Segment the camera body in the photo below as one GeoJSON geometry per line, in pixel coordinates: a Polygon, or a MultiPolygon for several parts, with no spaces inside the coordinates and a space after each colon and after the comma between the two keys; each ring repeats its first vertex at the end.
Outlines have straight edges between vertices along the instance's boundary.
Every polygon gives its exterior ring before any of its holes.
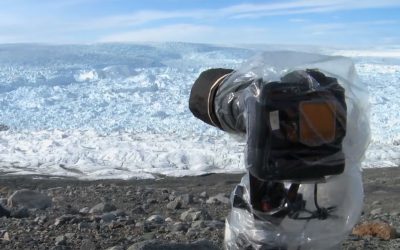
{"type": "Polygon", "coordinates": [[[345,158],[342,148],[342,142],[346,133],[347,110],[345,100],[345,92],[335,78],[328,77],[315,70],[295,71],[285,76],[281,82],[265,82],[261,79],[256,80],[248,87],[253,89],[252,93],[258,93],[245,98],[246,114],[246,125],[247,139],[246,160],[247,168],[251,175],[260,180],[271,181],[284,181],[301,182],[319,179],[332,175],[337,175],[343,172],[345,164],[345,158]],[[304,76],[312,76],[310,79],[304,76]]]}

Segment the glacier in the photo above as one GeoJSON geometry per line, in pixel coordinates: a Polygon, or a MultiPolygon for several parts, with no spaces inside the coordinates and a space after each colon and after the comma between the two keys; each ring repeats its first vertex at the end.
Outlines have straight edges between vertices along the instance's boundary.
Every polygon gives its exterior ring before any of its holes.
{"type": "MultiPolygon", "coordinates": [[[[221,173],[244,172],[243,142],[195,119],[188,109],[188,99],[193,82],[202,71],[214,67],[238,68],[245,60],[259,52],[268,48],[225,47],[201,44],[173,43],[155,43],[149,44],[42,45],[38,44],[0,44],[0,125],[0,156],[0,173],[87,179],[104,179],[157,178],[165,175],[172,176],[199,175],[209,173],[221,173]]],[[[380,54],[369,51],[357,51],[326,49],[318,49],[320,53],[351,56],[355,62],[358,74],[370,92],[372,140],[362,167],[396,167],[400,165],[400,91],[400,57],[386,51],[380,54]]]]}

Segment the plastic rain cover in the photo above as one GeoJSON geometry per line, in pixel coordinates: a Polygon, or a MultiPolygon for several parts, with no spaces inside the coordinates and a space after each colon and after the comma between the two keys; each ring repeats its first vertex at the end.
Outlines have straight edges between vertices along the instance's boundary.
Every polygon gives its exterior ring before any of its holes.
{"type": "MultiPolygon", "coordinates": [[[[308,70],[314,70],[321,73],[330,79],[335,79],[339,87],[344,90],[345,103],[336,102],[327,108],[335,107],[335,112],[339,114],[341,109],[345,109],[346,121],[333,124],[330,128],[320,131],[314,131],[318,138],[307,137],[307,132],[300,132],[298,140],[304,144],[316,145],[334,141],[332,130],[338,131],[337,127],[344,126],[345,132],[340,141],[340,150],[342,154],[344,169],[333,171],[331,175],[325,172],[324,178],[317,181],[292,180],[293,176],[286,177],[284,173],[278,176],[268,175],[268,169],[256,173],[257,177],[266,180],[273,180],[287,188],[293,183],[297,183],[298,192],[305,204],[304,210],[313,211],[319,206],[327,208],[334,208],[326,218],[297,219],[292,216],[264,216],[252,206],[250,188],[251,174],[247,173],[232,195],[231,200],[234,204],[235,192],[240,187],[245,206],[240,207],[233,205],[232,210],[226,221],[225,236],[225,245],[227,249],[332,249],[339,248],[342,242],[359,219],[363,203],[363,191],[361,171],[361,162],[369,142],[370,133],[369,128],[368,97],[367,88],[358,78],[353,62],[347,58],[295,52],[265,52],[248,61],[226,78],[218,89],[214,102],[217,116],[221,123],[224,130],[244,136],[250,119],[245,103],[252,98],[259,102],[259,90],[257,82],[282,82],[296,72],[306,78],[307,85],[312,89],[318,89],[319,83],[307,75],[308,70]],[[316,181],[318,185],[318,193],[316,193],[316,181]],[[317,195],[318,205],[314,202],[317,195]]],[[[254,140],[249,138],[250,130],[247,134],[246,163],[247,170],[251,173],[254,169],[253,160],[248,157],[252,148],[248,145],[254,140]]],[[[341,157],[337,153],[317,160],[328,166],[337,165],[341,157]]],[[[278,123],[273,126],[273,120],[280,120],[269,115],[270,123],[269,129],[281,130],[278,123]]],[[[328,111],[323,120],[328,120],[329,125],[333,119],[328,111]]],[[[318,119],[316,123],[307,130],[319,130],[318,119]]],[[[325,109],[321,105],[315,112],[321,112],[325,109]]],[[[313,106],[307,105],[300,113],[313,106]]],[[[302,126],[300,121],[297,126],[302,126]]]]}

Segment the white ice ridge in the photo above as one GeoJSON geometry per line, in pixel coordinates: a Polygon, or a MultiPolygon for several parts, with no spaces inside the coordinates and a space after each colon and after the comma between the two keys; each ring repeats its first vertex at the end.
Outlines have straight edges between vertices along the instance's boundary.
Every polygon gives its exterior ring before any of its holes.
{"type": "Polygon", "coordinates": [[[93,130],[87,131],[64,131],[54,130],[52,131],[26,132],[13,133],[9,132],[1,132],[0,147],[0,173],[60,176],[76,177],[82,179],[110,179],[151,178],[161,175],[175,176],[198,175],[213,172],[243,172],[243,145],[232,141],[231,137],[223,136],[202,138],[201,136],[184,136],[161,134],[139,134],[115,132],[105,136],[98,133],[93,130]]]}
{"type": "MultiPolygon", "coordinates": [[[[244,171],[243,154],[243,144],[236,142],[220,131],[205,124],[193,117],[188,108],[188,100],[192,84],[198,75],[205,69],[218,67],[234,69],[258,51],[254,49],[230,48],[207,45],[175,43],[149,45],[129,44],[110,44],[69,46],[25,45],[0,45],[0,130],[9,127],[8,131],[0,131],[0,172],[4,173],[72,176],[85,179],[122,178],[152,178],[158,175],[195,175],[212,172],[244,171]]],[[[400,166],[400,57],[388,56],[389,52],[381,54],[371,53],[367,51],[349,51],[341,50],[328,52],[339,55],[351,55],[356,63],[357,72],[370,92],[371,112],[371,145],[367,152],[364,167],[400,166]]],[[[398,55],[395,49],[391,55],[398,55]]]]}

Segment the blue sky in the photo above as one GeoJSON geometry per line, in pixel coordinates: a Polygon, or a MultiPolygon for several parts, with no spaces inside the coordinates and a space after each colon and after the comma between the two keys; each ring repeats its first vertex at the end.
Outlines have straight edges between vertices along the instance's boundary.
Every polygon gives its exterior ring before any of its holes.
{"type": "Polygon", "coordinates": [[[380,46],[400,46],[400,0],[285,0],[281,1],[197,0],[33,0],[0,0],[0,43],[32,42],[39,43],[86,43],[109,42],[150,42],[175,41],[226,44],[290,44],[357,47],[380,46]]]}

